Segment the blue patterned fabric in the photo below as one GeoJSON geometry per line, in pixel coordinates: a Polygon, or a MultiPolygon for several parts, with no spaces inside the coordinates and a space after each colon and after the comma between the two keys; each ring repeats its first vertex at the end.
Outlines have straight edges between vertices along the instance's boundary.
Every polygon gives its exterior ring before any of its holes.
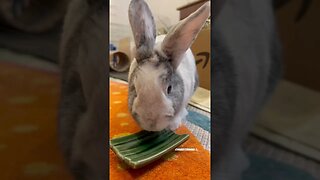
{"type": "Polygon", "coordinates": [[[193,124],[196,125],[209,132],[211,132],[211,128],[210,128],[211,126],[209,117],[206,116],[196,112],[190,110],[187,112],[189,112],[187,117],[187,121],[188,121],[193,124]]]}

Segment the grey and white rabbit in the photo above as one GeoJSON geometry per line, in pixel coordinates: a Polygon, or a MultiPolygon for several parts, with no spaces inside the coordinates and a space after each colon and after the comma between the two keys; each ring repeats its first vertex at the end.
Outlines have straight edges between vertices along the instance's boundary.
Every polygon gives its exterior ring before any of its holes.
{"type": "Polygon", "coordinates": [[[132,0],[129,6],[129,20],[133,32],[136,49],[136,53],[130,67],[128,79],[129,83],[129,92],[128,101],[129,109],[132,115],[141,128],[150,131],[159,131],[166,128],[174,130],[180,126],[182,119],[186,117],[187,113],[186,107],[190,99],[198,85],[198,76],[194,57],[190,49],[190,47],[210,15],[210,2],[206,3],[195,12],[180,22],[165,35],[156,37],[156,26],[151,12],[147,4],[142,0],[132,0]]]}
{"type": "Polygon", "coordinates": [[[222,3],[220,12],[213,21],[213,30],[212,41],[214,58],[213,69],[213,96],[212,100],[214,110],[212,111],[213,123],[213,159],[212,163],[213,175],[213,179],[226,180],[238,180],[242,179],[243,173],[249,166],[249,161],[243,149],[244,142],[255,120],[257,115],[273,92],[282,74],[281,48],[277,32],[272,0],[227,0],[222,3]]]}
{"type": "Polygon", "coordinates": [[[107,145],[108,139],[108,119],[107,115],[108,93],[107,85],[108,81],[107,77],[108,69],[106,58],[108,53],[108,12],[107,1],[103,0],[74,0],[69,5],[68,12],[65,19],[60,50],[61,80],[61,100],[59,110],[58,133],[61,147],[68,166],[76,179],[95,180],[103,180],[107,179],[108,153],[107,145]]]}

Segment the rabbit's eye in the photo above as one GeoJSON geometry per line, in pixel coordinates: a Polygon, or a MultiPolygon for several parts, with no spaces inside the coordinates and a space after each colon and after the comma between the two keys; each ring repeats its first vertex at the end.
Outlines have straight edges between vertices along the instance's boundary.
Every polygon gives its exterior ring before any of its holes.
{"type": "Polygon", "coordinates": [[[170,84],[167,88],[167,94],[170,94],[172,89],[172,86],[170,84]]]}

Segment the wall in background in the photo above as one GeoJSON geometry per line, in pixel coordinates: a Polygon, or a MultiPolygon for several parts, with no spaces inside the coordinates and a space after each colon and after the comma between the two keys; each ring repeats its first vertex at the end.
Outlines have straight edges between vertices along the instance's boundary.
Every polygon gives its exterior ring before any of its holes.
{"type": "Polygon", "coordinates": [[[320,1],[316,0],[312,1],[311,6],[308,10],[304,17],[299,22],[295,22],[294,19],[296,17],[297,13],[301,7],[301,0],[294,0],[289,3],[285,6],[277,11],[276,15],[279,29],[279,33],[282,41],[284,60],[285,69],[285,73],[284,75],[287,80],[291,81],[320,92],[320,77],[319,73],[320,69],[320,26],[319,22],[320,16],[320,1]]]}
{"type": "MultiPolygon", "coordinates": [[[[128,17],[128,7],[131,0],[110,0],[110,42],[117,44],[118,40],[127,37],[132,37],[131,29],[130,29],[128,17]]],[[[157,28],[166,27],[170,26],[177,23],[179,19],[179,11],[177,11],[177,8],[197,0],[145,0],[148,4],[154,16],[156,23],[157,28]]]]}

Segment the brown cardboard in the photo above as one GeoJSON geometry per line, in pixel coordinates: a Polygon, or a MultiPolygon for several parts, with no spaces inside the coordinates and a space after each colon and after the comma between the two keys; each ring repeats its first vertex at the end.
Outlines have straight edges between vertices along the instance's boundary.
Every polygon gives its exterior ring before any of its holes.
{"type": "Polygon", "coordinates": [[[111,69],[118,72],[124,72],[128,71],[130,65],[130,61],[128,56],[124,53],[120,51],[110,51],[109,56],[109,64],[111,69]]]}
{"type": "Polygon", "coordinates": [[[180,13],[180,20],[184,19],[185,18],[195,11],[199,8],[205,3],[210,0],[200,0],[198,1],[194,1],[196,2],[189,3],[181,7],[177,8],[177,9],[180,13]]]}
{"type": "Polygon", "coordinates": [[[310,7],[302,18],[299,22],[295,22],[295,18],[301,8],[301,1],[296,0],[288,2],[284,7],[277,10],[276,13],[277,23],[280,37],[282,41],[283,59],[285,68],[284,77],[288,80],[320,92],[320,81],[319,77],[320,61],[319,49],[320,45],[320,34],[319,36],[320,29],[320,25],[319,21],[320,17],[320,0],[312,1],[312,2],[310,7]]]}
{"type": "Polygon", "coordinates": [[[131,62],[133,58],[132,51],[131,42],[131,38],[127,37],[128,38],[124,38],[120,40],[119,41],[118,48],[117,46],[118,51],[120,51],[126,54],[128,57],[130,61],[131,62]]]}
{"type": "Polygon", "coordinates": [[[199,34],[198,36],[191,47],[191,49],[194,55],[197,64],[197,68],[199,76],[199,86],[208,90],[210,90],[210,63],[211,59],[210,42],[210,28],[204,28],[199,34]]]}

